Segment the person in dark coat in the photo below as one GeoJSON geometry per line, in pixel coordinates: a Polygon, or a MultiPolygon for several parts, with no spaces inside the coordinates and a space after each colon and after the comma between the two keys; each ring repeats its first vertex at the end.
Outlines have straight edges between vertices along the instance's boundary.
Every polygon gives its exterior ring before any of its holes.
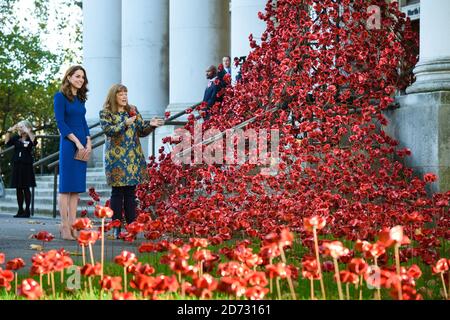
{"type": "Polygon", "coordinates": [[[208,83],[207,88],[206,88],[204,93],[203,102],[207,102],[207,107],[205,110],[206,114],[205,116],[205,120],[208,120],[210,117],[210,108],[216,103],[217,99],[217,94],[221,88],[220,81],[217,76],[217,70],[215,66],[211,65],[206,71],[206,78],[208,79],[208,83]]]}
{"type": "Polygon", "coordinates": [[[14,154],[12,158],[12,175],[10,187],[16,189],[18,207],[18,211],[14,218],[30,218],[30,210],[31,196],[30,187],[35,187],[36,185],[35,176],[33,168],[33,157],[32,153],[33,149],[37,144],[36,138],[33,132],[31,123],[25,119],[6,131],[5,143],[9,146],[14,146],[14,154]],[[23,208],[24,199],[26,206],[25,211],[23,208]],[[17,134],[11,137],[12,132],[17,132],[17,134]]]}

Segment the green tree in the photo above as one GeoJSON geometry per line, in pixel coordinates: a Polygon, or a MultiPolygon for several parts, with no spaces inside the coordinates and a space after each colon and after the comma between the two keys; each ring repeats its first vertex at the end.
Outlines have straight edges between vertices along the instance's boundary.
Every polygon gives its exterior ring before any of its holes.
{"type": "MultiPolygon", "coordinates": [[[[44,46],[43,38],[51,32],[48,27],[51,12],[49,0],[35,0],[32,14],[24,19],[20,19],[17,14],[17,5],[20,0],[1,0],[0,6],[0,135],[3,139],[6,130],[20,120],[27,119],[31,121],[38,135],[49,134],[57,134],[56,125],[54,119],[52,98],[59,86],[59,74],[62,65],[72,62],[78,62],[80,58],[76,54],[77,49],[81,49],[81,27],[71,37],[79,45],[76,49],[60,47],[54,53],[44,46]],[[28,19],[38,22],[37,27],[31,28],[28,19]]],[[[57,19],[57,30],[64,33],[71,17],[63,15],[53,15],[53,19],[57,19]]],[[[45,141],[45,151],[38,148],[37,153],[46,155],[57,150],[59,144],[54,141],[45,141]]],[[[73,0],[67,0],[59,2],[59,6],[79,5],[73,0]]],[[[10,155],[4,155],[2,162],[2,169],[6,169],[10,155]]],[[[1,170],[6,174],[10,170],[1,170]]]]}

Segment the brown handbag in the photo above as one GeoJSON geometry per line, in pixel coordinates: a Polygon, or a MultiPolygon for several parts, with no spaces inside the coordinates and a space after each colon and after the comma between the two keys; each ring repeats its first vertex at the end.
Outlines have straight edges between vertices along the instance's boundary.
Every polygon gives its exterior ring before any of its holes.
{"type": "Polygon", "coordinates": [[[84,157],[83,155],[82,157],[80,151],[78,148],[75,154],[74,159],[77,160],[87,162],[89,160],[90,156],[91,153],[85,153],[84,157]]]}

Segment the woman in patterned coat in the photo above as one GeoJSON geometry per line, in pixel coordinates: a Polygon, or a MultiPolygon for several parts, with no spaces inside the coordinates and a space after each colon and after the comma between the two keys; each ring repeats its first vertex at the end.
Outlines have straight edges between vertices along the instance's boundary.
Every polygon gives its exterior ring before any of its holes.
{"type": "MultiPolygon", "coordinates": [[[[122,210],[124,210],[127,224],[133,222],[135,218],[136,205],[135,190],[136,186],[146,180],[148,176],[145,157],[140,142],[139,138],[147,135],[156,128],[164,124],[164,120],[155,118],[150,121],[149,125],[146,125],[136,107],[128,104],[128,90],[124,85],[116,84],[111,87],[105,102],[103,110],[99,114],[101,127],[107,136],[105,154],[105,170],[107,182],[112,188],[110,203],[110,207],[114,211],[113,220],[122,220],[122,210]]],[[[117,238],[120,232],[120,228],[116,228],[114,236],[117,238]]]]}

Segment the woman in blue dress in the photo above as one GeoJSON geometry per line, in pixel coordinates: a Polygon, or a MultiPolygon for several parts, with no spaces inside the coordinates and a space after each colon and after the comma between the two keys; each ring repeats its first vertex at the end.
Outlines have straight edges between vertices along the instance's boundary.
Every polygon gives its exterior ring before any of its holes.
{"type": "Polygon", "coordinates": [[[91,153],[92,147],[89,130],[85,116],[86,112],[85,105],[88,90],[87,87],[88,81],[85,69],[80,66],[74,66],[68,69],[63,79],[60,91],[54,95],[54,107],[55,117],[60,134],[59,177],[59,207],[61,219],[61,238],[68,240],[76,240],[76,234],[72,226],[75,221],[79,196],[77,195],[86,191],[86,176],[87,162],[74,159],[75,154],[78,149],[81,156],[87,159],[91,153]]]}

